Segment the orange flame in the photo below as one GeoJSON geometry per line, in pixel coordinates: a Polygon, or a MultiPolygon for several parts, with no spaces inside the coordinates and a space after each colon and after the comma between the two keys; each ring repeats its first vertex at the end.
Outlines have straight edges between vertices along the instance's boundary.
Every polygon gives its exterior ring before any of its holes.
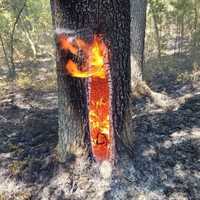
{"type": "Polygon", "coordinates": [[[109,93],[110,95],[109,86],[109,80],[107,71],[108,65],[108,50],[104,42],[99,36],[95,35],[93,41],[89,44],[78,38],[71,41],[69,38],[61,34],[58,39],[59,44],[61,49],[65,50],[70,52],[78,57],[81,51],[84,55],[84,60],[81,67],[71,59],[68,60],[65,66],[66,70],[71,76],[79,78],[89,78],[88,84],[89,92],[88,102],[89,118],[89,125],[91,142],[93,155],[97,161],[110,159],[112,151],[111,142],[112,142],[109,107],[110,107],[110,100],[109,93]]]}

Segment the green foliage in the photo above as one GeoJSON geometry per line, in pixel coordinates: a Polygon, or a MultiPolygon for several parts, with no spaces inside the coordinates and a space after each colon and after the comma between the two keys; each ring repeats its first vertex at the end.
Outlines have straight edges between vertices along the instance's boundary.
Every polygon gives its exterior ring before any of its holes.
{"type": "MultiPolygon", "coordinates": [[[[32,58],[38,56],[34,54],[41,54],[48,49],[52,49],[50,47],[52,44],[52,29],[51,18],[50,5],[49,0],[26,0],[26,5],[22,12],[18,21],[16,27],[14,35],[14,57],[16,62],[19,59],[32,58]]],[[[11,42],[11,36],[14,24],[19,13],[21,8],[23,7],[24,1],[20,0],[1,0],[0,5],[0,32],[6,51],[8,57],[11,56],[10,48],[11,42]]],[[[0,48],[0,53],[4,57],[3,52],[0,48]]]]}
{"type": "Polygon", "coordinates": [[[155,25],[154,21],[156,17],[156,24],[158,29],[159,35],[160,44],[162,55],[171,55],[177,53],[184,53],[190,51],[195,45],[199,44],[200,38],[200,33],[199,29],[200,21],[200,0],[149,0],[148,8],[147,13],[146,48],[147,46],[146,53],[147,57],[155,57],[156,52],[157,50],[155,25]]]}
{"type": "Polygon", "coordinates": [[[166,4],[161,0],[149,0],[150,9],[149,12],[151,15],[152,13],[157,15],[159,16],[160,14],[165,12],[166,10],[166,4]]]}

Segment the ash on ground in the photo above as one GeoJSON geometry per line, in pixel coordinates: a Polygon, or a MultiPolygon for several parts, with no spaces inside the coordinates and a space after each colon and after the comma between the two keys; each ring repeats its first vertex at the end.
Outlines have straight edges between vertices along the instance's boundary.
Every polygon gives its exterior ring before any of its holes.
{"type": "Polygon", "coordinates": [[[133,105],[132,128],[135,135],[135,150],[132,159],[124,156],[116,168],[106,170],[104,166],[100,166],[78,158],[74,163],[61,164],[57,161],[56,152],[56,148],[58,137],[57,133],[58,129],[57,118],[57,101],[56,92],[38,92],[31,89],[22,90],[7,94],[0,102],[0,137],[1,141],[0,148],[0,199],[11,200],[82,200],[190,200],[200,200],[200,98],[199,88],[200,83],[196,82],[195,85],[176,85],[160,83],[160,88],[167,87],[166,91],[170,94],[172,98],[186,94],[193,94],[190,98],[176,109],[167,111],[153,105],[148,99],[142,98],[133,100],[133,105]]]}

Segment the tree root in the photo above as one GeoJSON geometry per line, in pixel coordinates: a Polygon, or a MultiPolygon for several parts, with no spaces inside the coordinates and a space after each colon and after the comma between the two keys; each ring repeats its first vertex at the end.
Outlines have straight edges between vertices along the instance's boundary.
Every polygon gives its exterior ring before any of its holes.
{"type": "Polygon", "coordinates": [[[162,108],[166,110],[176,110],[190,98],[193,96],[190,94],[185,95],[181,97],[173,99],[167,95],[157,92],[153,91],[146,83],[146,82],[140,80],[136,80],[138,81],[134,84],[133,90],[132,88],[133,93],[132,91],[133,96],[138,97],[144,96],[150,98],[151,101],[157,106],[162,108]]]}

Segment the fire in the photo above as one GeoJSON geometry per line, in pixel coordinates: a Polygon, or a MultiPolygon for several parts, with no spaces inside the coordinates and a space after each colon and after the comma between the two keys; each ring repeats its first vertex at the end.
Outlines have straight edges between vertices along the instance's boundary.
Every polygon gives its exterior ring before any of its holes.
{"type": "Polygon", "coordinates": [[[60,48],[70,52],[75,55],[78,55],[78,52],[82,51],[87,59],[85,60],[84,61],[83,66],[80,66],[71,59],[69,59],[65,66],[66,69],[69,74],[74,77],[81,78],[87,78],[92,76],[95,77],[105,78],[104,59],[104,54],[103,56],[105,46],[104,44],[99,37],[95,36],[93,41],[92,44],[87,44],[82,40],[80,38],[76,38],[72,42],[71,39],[66,37],[65,35],[61,34],[58,39],[58,41],[60,48]],[[81,69],[86,69],[84,70],[79,70],[81,69]]]}
{"type": "Polygon", "coordinates": [[[107,160],[111,158],[112,148],[111,146],[112,142],[111,130],[110,115],[111,117],[109,106],[110,108],[110,95],[108,71],[108,50],[105,44],[100,36],[95,35],[93,40],[91,43],[87,43],[81,39],[77,38],[72,40],[64,35],[63,34],[59,36],[58,41],[60,48],[70,53],[79,58],[83,58],[81,64],[75,62],[74,60],[70,59],[66,62],[65,68],[69,74],[73,77],[80,78],[88,78],[88,112],[89,124],[91,143],[93,155],[97,161],[107,160]]]}
{"type": "Polygon", "coordinates": [[[96,40],[92,46],[91,51],[91,65],[94,66],[100,66],[102,68],[104,64],[104,58],[101,52],[100,45],[96,40]]]}

